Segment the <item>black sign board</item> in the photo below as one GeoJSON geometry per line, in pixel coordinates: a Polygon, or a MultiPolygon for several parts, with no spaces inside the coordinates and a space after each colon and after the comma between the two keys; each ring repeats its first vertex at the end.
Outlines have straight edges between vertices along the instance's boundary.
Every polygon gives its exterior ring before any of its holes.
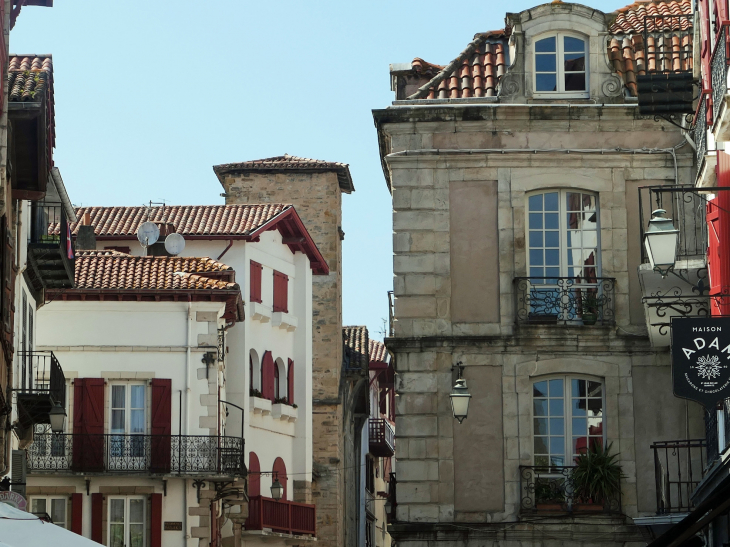
{"type": "Polygon", "coordinates": [[[182,529],[182,522],[169,521],[165,521],[164,524],[164,530],[169,531],[181,531],[182,529]]]}
{"type": "Polygon", "coordinates": [[[671,339],[672,361],[673,391],[676,396],[696,401],[709,409],[714,407],[724,399],[730,397],[730,317],[673,317],[671,323],[671,339]]]}

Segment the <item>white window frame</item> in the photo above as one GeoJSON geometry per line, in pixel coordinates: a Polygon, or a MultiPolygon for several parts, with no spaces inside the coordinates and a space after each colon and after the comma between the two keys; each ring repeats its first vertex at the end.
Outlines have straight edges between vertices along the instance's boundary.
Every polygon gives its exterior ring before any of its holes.
{"type": "Polygon", "coordinates": [[[110,434],[129,435],[139,434],[144,435],[148,434],[149,430],[149,396],[147,386],[145,382],[115,382],[109,385],[109,408],[108,429],[110,434]],[[130,428],[131,416],[132,412],[131,401],[132,386],[142,386],[144,391],[144,432],[131,433],[130,428]],[[113,424],[112,411],[117,407],[113,407],[113,390],[114,386],[125,386],[125,420],[124,433],[114,433],[112,425],[113,424]]]}
{"type": "MultiPolygon", "coordinates": [[[[571,380],[582,380],[600,383],[602,395],[602,445],[606,445],[607,438],[606,391],[606,383],[604,378],[587,375],[575,374],[560,374],[558,375],[549,375],[530,378],[531,402],[531,422],[532,442],[531,446],[533,465],[538,465],[535,461],[535,438],[546,435],[535,435],[535,411],[533,386],[535,383],[559,379],[563,381],[563,420],[564,452],[565,461],[563,463],[564,468],[574,466],[574,455],[572,451],[573,436],[572,427],[572,405],[571,380]]],[[[548,467],[553,466],[551,462],[548,462],[548,467]]]]}
{"type": "Polygon", "coordinates": [[[60,500],[63,502],[64,512],[64,523],[59,523],[54,521],[53,524],[57,525],[65,529],[68,529],[69,517],[69,508],[68,497],[60,496],[45,496],[42,495],[38,496],[31,496],[29,502],[30,506],[30,510],[32,513],[34,500],[44,500],[46,504],[46,509],[45,513],[52,517],[52,511],[49,511],[52,507],[53,500],[60,500]]]}
{"type": "Polygon", "coordinates": [[[107,504],[107,545],[111,546],[112,520],[111,521],[112,500],[124,500],[124,545],[127,546],[130,544],[130,502],[133,500],[142,500],[143,504],[142,517],[143,515],[142,528],[143,532],[142,537],[143,540],[142,547],[147,547],[148,543],[147,530],[147,512],[149,508],[147,500],[145,496],[109,496],[107,504]]]}
{"type": "Polygon", "coordinates": [[[533,96],[537,98],[590,98],[590,68],[589,64],[590,54],[590,40],[588,36],[579,33],[567,31],[559,31],[539,35],[533,38],[532,43],[533,47],[532,56],[533,68],[532,72],[533,80],[533,96]],[[581,91],[571,90],[565,90],[565,74],[564,65],[560,62],[563,59],[564,49],[563,37],[575,38],[583,41],[585,45],[585,64],[584,68],[585,76],[585,90],[581,91]],[[556,77],[557,91],[537,91],[537,55],[536,46],[537,42],[550,37],[556,37],[556,77]]]}

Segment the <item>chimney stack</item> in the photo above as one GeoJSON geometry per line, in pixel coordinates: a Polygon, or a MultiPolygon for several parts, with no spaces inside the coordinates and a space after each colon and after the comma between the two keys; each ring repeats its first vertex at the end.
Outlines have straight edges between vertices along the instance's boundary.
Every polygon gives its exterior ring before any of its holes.
{"type": "Polygon", "coordinates": [[[86,212],[83,215],[81,225],[79,225],[75,243],[76,250],[96,250],[96,240],[94,228],[91,224],[90,213],[86,212]]]}

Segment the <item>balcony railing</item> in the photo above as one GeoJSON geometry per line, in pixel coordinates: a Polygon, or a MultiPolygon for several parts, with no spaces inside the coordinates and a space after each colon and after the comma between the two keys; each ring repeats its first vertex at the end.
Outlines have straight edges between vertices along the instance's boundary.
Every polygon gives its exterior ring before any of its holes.
{"type": "Polygon", "coordinates": [[[695,155],[697,171],[700,174],[707,154],[707,134],[709,127],[707,118],[708,102],[710,95],[710,90],[705,90],[701,92],[696,113],[693,120],[693,125],[691,131],[691,135],[695,145],[695,155]]]}
{"type": "Polygon", "coordinates": [[[551,277],[537,278],[519,277],[514,279],[516,300],[516,323],[521,324],[558,324],[579,326],[584,325],[609,325],[614,324],[615,278],[594,278],[590,281],[577,278],[561,277],[551,277]]]}
{"type": "Polygon", "coordinates": [[[384,457],[390,457],[394,455],[395,451],[395,434],[393,429],[388,420],[380,418],[369,418],[369,451],[373,456],[384,457]]]}
{"type": "Polygon", "coordinates": [[[277,501],[273,499],[260,496],[249,497],[249,515],[243,527],[247,530],[260,530],[269,529],[274,532],[296,535],[316,535],[316,510],[314,505],[304,504],[281,500],[277,501]]]}
{"type": "Polygon", "coordinates": [[[713,108],[713,120],[716,122],[719,118],[719,111],[727,91],[728,66],[730,65],[730,45],[728,41],[728,26],[730,22],[722,22],[721,27],[717,35],[717,41],[710,61],[711,67],[711,77],[713,108]]]}
{"type": "Polygon", "coordinates": [[[651,445],[654,455],[656,491],[657,514],[682,513],[692,511],[691,495],[702,478],[706,463],[705,449],[707,444],[703,438],[693,440],[661,441],[651,445]]]}
{"type": "Polygon", "coordinates": [[[65,399],[66,385],[64,373],[59,362],[52,351],[20,351],[15,355],[19,362],[19,374],[16,392],[18,404],[18,419],[21,426],[27,428],[35,424],[45,424],[50,423],[49,413],[55,404],[59,404],[65,409],[65,399]]]}
{"type": "Polygon", "coordinates": [[[41,201],[33,203],[31,211],[31,222],[28,248],[29,272],[33,286],[37,290],[44,288],[53,288],[60,289],[73,287],[74,281],[74,254],[73,241],[69,239],[69,230],[64,207],[60,204],[41,201]]]}
{"type": "Polygon", "coordinates": [[[27,452],[27,468],[29,473],[40,472],[69,473],[156,474],[171,474],[209,476],[245,476],[244,453],[244,440],[237,437],[215,436],[182,436],[168,435],[70,434],[43,433],[35,435],[35,440],[27,452]]]}
{"type": "Polygon", "coordinates": [[[554,513],[589,514],[601,513],[606,514],[621,514],[621,499],[619,493],[609,499],[601,500],[595,500],[582,496],[573,479],[573,467],[555,466],[520,466],[520,513],[525,514],[547,514],[554,513]]]}

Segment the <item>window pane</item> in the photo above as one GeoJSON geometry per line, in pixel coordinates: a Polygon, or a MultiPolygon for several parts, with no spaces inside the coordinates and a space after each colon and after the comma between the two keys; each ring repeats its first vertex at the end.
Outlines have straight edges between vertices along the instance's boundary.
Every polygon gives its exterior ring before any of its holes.
{"type": "Polygon", "coordinates": [[[588,381],[588,396],[593,397],[602,397],[602,385],[600,382],[588,381]]]}
{"type": "Polygon", "coordinates": [[[586,380],[574,379],[571,381],[572,389],[572,397],[582,397],[586,395],[585,389],[586,385],[586,380]]]}
{"type": "Polygon", "coordinates": [[[143,537],[144,532],[142,524],[131,524],[130,527],[130,547],[143,547],[144,544],[143,537]]]}
{"type": "Polygon", "coordinates": [[[125,408],[125,386],[118,385],[114,385],[112,388],[112,408],[125,408]]]}
{"type": "Polygon", "coordinates": [[[547,381],[542,381],[540,382],[535,382],[533,385],[533,395],[539,397],[547,397],[547,381]]]}
{"type": "Polygon", "coordinates": [[[540,278],[544,276],[544,273],[543,268],[530,267],[530,277],[533,278],[533,282],[535,282],[535,279],[540,278]]]}
{"type": "Polygon", "coordinates": [[[529,213],[529,229],[541,229],[543,226],[542,219],[543,215],[540,213],[529,213]]]}
{"type": "Polygon", "coordinates": [[[563,455],[562,454],[559,456],[551,456],[550,461],[550,465],[559,466],[563,466],[565,463],[565,459],[563,455]]]}
{"type": "Polygon", "coordinates": [[[110,524],[110,547],[124,547],[124,524],[110,524]]]}
{"type": "Polygon", "coordinates": [[[565,441],[564,437],[560,436],[561,437],[550,437],[550,454],[553,456],[560,455],[564,454],[565,441]]]}
{"type": "Polygon", "coordinates": [[[550,435],[560,435],[560,436],[564,435],[564,422],[563,418],[550,418],[550,435]]]}
{"type": "Polygon", "coordinates": [[[574,37],[564,36],[564,52],[585,52],[585,41],[574,37]]]}
{"type": "Polygon", "coordinates": [[[529,197],[528,201],[529,207],[529,211],[533,212],[542,211],[543,195],[539,194],[535,195],[529,197]]]}
{"type": "Polygon", "coordinates": [[[559,266],[560,263],[559,258],[559,249],[549,249],[545,251],[545,265],[550,266],[559,266]]]}
{"type": "Polygon", "coordinates": [[[125,428],[125,423],[124,410],[112,410],[112,423],[111,427],[112,429],[112,433],[123,433],[125,428]]]}
{"type": "Polygon", "coordinates": [[[543,265],[543,251],[540,249],[531,249],[529,254],[530,260],[530,265],[543,265]]]}
{"type": "Polygon", "coordinates": [[[549,458],[546,456],[537,456],[536,454],[535,459],[535,465],[538,466],[547,466],[549,463],[549,458]]]}
{"type": "Polygon", "coordinates": [[[572,54],[564,54],[564,70],[567,72],[585,72],[585,57],[583,53],[574,53],[572,54]]]}
{"type": "Polygon", "coordinates": [[[542,247],[543,243],[543,233],[538,231],[529,231],[529,244],[531,248],[542,247]]]}
{"type": "Polygon", "coordinates": [[[548,229],[557,230],[559,227],[559,217],[558,213],[545,213],[545,227],[548,229]]]}
{"type": "Polygon", "coordinates": [[[110,499],[110,522],[124,522],[124,499],[110,499]]]}
{"type": "Polygon", "coordinates": [[[582,454],[586,452],[588,445],[588,438],[584,436],[579,437],[573,437],[572,450],[573,448],[573,454],[582,454]]]}
{"type": "Polygon", "coordinates": [[[548,454],[548,437],[534,437],[534,449],[535,454],[548,454]]]}
{"type": "Polygon", "coordinates": [[[66,499],[51,499],[51,517],[52,521],[56,524],[63,525],[65,524],[66,503],[66,499]]]}
{"type": "Polygon", "coordinates": [[[563,399],[550,399],[549,404],[550,416],[563,416],[563,399]]]}
{"type": "Polygon", "coordinates": [[[545,418],[534,418],[534,435],[548,435],[548,420],[545,418]]]}
{"type": "Polygon", "coordinates": [[[556,74],[536,74],[536,91],[556,91],[557,83],[556,74]]]}
{"type": "Polygon", "coordinates": [[[144,523],[144,500],[138,499],[131,499],[130,502],[130,522],[135,523],[144,523]]]}
{"type": "Polygon", "coordinates": [[[598,416],[602,415],[602,399],[588,399],[587,405],[591,416],[598,416]]]}
{"type": "Polygon", "coordinates": [[[565,91],[585,91],[586,87],[585,82],[585,73],[566,73],[565,76],[565,91]]]}
{"type": "Polygon", "coordinates": [[[35,513],[46,513],[46,500],[44,499],[33,499],[31,504],[32,506],[32,512],[35,513]]]}
{"type": "Polygon", "coordinates": [[[131,408],[144,408],[144,400],[145,386],[139,385],[132,385],[131,388],[131,408]]]}
{"type": "Polygon", "coordinates": [[[535,52],[556,52],[556,38],[553,36],[540,40],[535,43],[535,52]]]}
{"type": "Polygon", "coordinates": [[[558,192],[553,192],[545,194],[545,211],[558,211],[559,202],[558,197],[558,192]]]}
{"type": "Polygon", "coordinates": [[[573,399],[572,404],[572,416],[586,416],[586,408],[585,399],[573,399]]]}
{"type": "Polygon", "coordinates": [[[144,410],[132,410],[131,413],[130,433],[143,434],[145,431],[144,410]]]}
{"type": "Polygon", "coordinates": [[[551,398],[558,397],[563,397],[563,379],[554,379],[549,381],[549,395],[551,398]]]}
{"type": "Polygon", "coordinates": [[[559,231],[546,231],[544,236],[545,242],[545,247],[559,247],[559,231]]]}
{"type": "Polygon", "coordinates": [[[547,399],[534,399],[534,416],[547,416],[547,399]]]}
{"type": "Polygon", "coordinates": [[[556,55],[551,53],[552,54],[539,54],[535,56],[535,70],[538,72],[549,72],[554,73],[556,70],[556,55]]]}
{"type": "Polygon", "coordinates": [[[585,436],[588,432],[587,427],[587,423],[586,418],[573,418],[572,423],[572,432],[574,436],[585,436]]]}
{"type": "Polygon", "coordinates": [[[558,268],[546,268],[545,271],[545,275],[549,277],[560,277],[558,268]]]}

